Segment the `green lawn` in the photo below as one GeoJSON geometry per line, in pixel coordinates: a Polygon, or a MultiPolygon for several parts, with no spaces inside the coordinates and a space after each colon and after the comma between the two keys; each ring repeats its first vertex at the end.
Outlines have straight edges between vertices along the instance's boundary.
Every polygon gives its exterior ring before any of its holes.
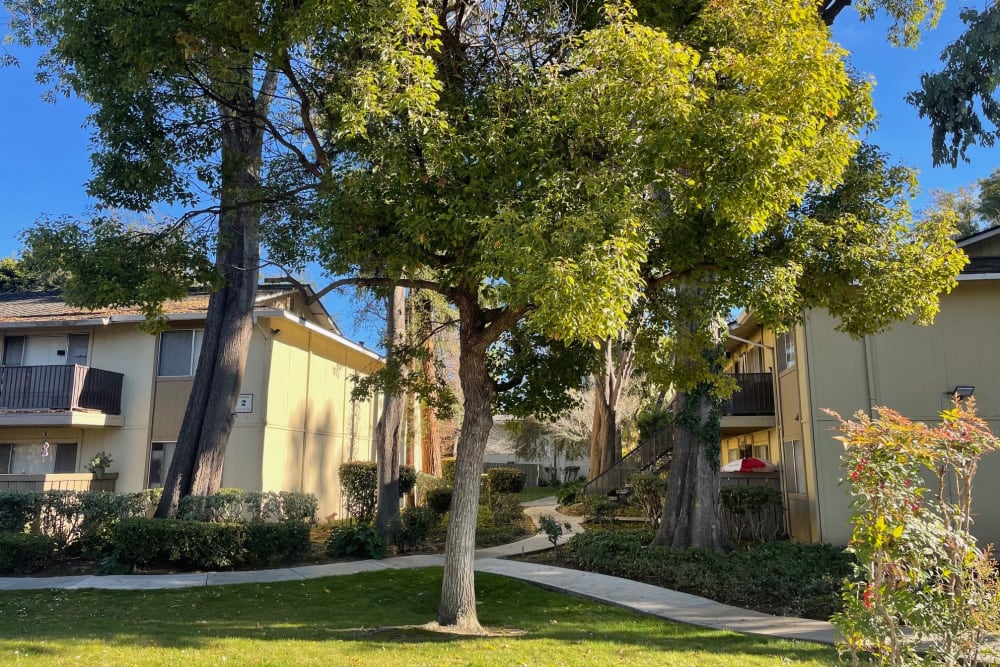
{"type": "Polygon", "coordinates": [[[502,666],[627,665],[726,666],[790,664],[831,666],[837,662],[833,649],[815,644],[768,640],[671,623],[545,591],[511,579],[477,574],[480,620],[490,627],[524,630],[522,635],[481,638],[455,637],[397,626],[424,624],[433,619],[438,600],[441,572],[440,568],[413,571],[389,571],[295,582],[145,592],[75,591],[3,592],[0,598],[0,664],[7,665],[313,665],[493,665],[502,666]]]}

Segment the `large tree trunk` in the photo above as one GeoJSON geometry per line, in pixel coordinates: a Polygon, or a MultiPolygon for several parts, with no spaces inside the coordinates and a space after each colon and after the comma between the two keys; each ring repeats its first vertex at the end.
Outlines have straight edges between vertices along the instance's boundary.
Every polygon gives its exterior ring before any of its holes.
{"type": "MultiPolygon", "coordinates": [[[[403,435],[405,397],[386,392],[383,401],[383,410],[375,431],[375,443],[377,454],[378,493],[375,524],[378,531],[383,537],[388,537],[391,531],[393,520],[399,516],[399,457],[403,435]]],[[[405,288],[395,286],[387,303],[387,364],[395,363],[396,352],[405,342],[405,288]]],[[[401,364],[401,372],[406,374],[405,364],[401,364]]]]}
{"type": "Polygon", "coordinates": [[[483,457],[492,425],[491,402],[495,389],[494,381],[489,377],[486,366],[486,351],[491,337],[483,334],[484,326],[481,320],[482,312],[470,303],[457,300],[461,317],[459,375],[464,397],[464,415],[456,451],[456,470],[446,544],[443,585],[437,623],[465,631],[478,632],[482,630],[477,617],[474,582],[474,551],[483,457]]]}
{"type": "Polygon", "coordinates": [[[601,340],[602,359],[601,368],[594,374],[595,392],[593,428],[591,435],[590,478],[593,479],[616,464],[621,458],[621,432],[618,420],[618,410],[621,399],[627,389],[634,370],[635,358],[635,328],[621,331],[615,339],[605,339],[601,340]]]}
{"type": "Polygon", "coordinates": [[[677,548],[697,548],[722,551],[726,545],[722,534],[719,504],[720,474],[719,469],[719,400],[710,394],[706,385],[701,385],[693,393],[679,393],[676,398],[677,411],[674,426],[675,439],[663,517],[653,541],[653,545],[677,548]]]}
{"type": "Polygon", "coordinates": [[[258,98],[254,99],[253,68],[232,69],[233,77],[242,83],[230,83],[235,88],[231,106],[220,105],[221,127],[222,182],[220,202],[218,266],[225,280],[224,286],[210,297],[201,352],[186,410],[156,516],[164,519],[175,512],[180,498],[190,494],[210,495],[220,489],[225,452],[235,417],[235,407],[245,367],[253,326],[252,317],[258,280],[259,259],[258,230],[260,211],[256,206],[245,204],[259,193],[263,132],[260,117],[266,115],[277,77],[272,71],[265,75],[258,98]]]}

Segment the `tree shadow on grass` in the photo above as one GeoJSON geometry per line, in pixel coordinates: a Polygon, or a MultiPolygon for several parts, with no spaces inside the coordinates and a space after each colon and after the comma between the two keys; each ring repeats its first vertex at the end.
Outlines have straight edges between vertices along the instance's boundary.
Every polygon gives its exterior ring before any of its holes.
{"type": "Polygon", "coordinates": [[[833,663],[835,654],[830,647],[807,643],[781,642],[677,624],[554,593],[512,579],[479,573],[476,578],[480,620],[486,626],[525,633],[498,637],[458,636],[417,628],[435,617],[441,582],[441,568],[392,570],[304,581],[156,591],[56,591],[6,592],[0,600],[0,652],[9,656],[14,650],[56,655],[58,646],[97,642],[107,646],[202,650],[228,641],[317,643],[330,642],[357,656],[394,651],[418,656],[422,647],[445,643],[464,655],[493,648],[499,640],[506,651],[537,651],[539,643],[584,652],[597,648],[603,651],[713,655],[769,657],[780,656],[833,663]]]}

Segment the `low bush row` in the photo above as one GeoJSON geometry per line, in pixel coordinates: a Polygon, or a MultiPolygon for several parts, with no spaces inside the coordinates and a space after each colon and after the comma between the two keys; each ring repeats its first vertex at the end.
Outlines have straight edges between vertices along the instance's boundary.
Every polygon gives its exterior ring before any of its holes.
{"type": "Polygon", "coordinates": [[[267,566],[298,560],[307,552],[310,546],[309,527],[302,522],[261,523],[216,523],[185,520],[165,520],[140,517],[122,520],[111,529],[111,541],[114,545],[112,560],[118,567],[130,570],[159,567],[192,570],[206,570],[244,566],[267,566]]]}
{"type": "Polygon", "coordinates": [[[55,540],[43,535],[33,535],[25,533],[0,532],[0,575],[8,575],[27,574],[44,568],[51,564],[56,555],[58,546],[55,540]]]}
{"type": "Polygon", "coordinates": [[[575,567],[705,596],[722,602],[777,614],[826,620],[840,608],[841,582],[853,573],[853,558],[841,548],[823,544],[807,545],[789,542],[769,542],[750,549],[721,554],[700,550],[680,550],[647,546],[654,536],[651,529],[637,530],[594,530],[576,535],[563,546],[561,556],[575,567]]]}
{"type": "Polygon", "coordinates": [[[181,519],[210,522],[229,523],[286,522],[315,523],[318,504],[315,495],[296,492],[250,492],[235,488],[225,488],[210,496],[189,495],[181,499],[178,506],[177,517],[181,519]]]}

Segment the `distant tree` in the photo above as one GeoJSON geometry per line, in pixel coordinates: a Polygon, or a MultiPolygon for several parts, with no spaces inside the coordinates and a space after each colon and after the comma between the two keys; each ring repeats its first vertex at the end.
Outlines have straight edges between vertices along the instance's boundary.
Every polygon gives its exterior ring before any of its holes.
{"type": "Polygon", "coordinates": [[[955,219],[956,237],[962,237],[976,233],[985,227],[985,223],[979,212],[979,185],[974,185],[959,188],[953,192],[935,190],[931,192],[931,204],[928,212],[932,214],[948,212],[954,214],[955,219]]]}
{"type": "Polygon", "coordinates": [[[29,291],[38,291],[58,289],[63,285],[65,277],[60,271],[53,272],[47,271],[37,265],[32,259],[30,254],[26,254],[21,257],[8,257],[0,259],[0,293],[5,293],[29,291]]]}
{"type": "Polygon", "coordinates": [[[978,214],[992,226],[996,225],[1000,225],[1000,168],[997,168],[988,176],[978,181],[979,189],[979,193],[978,214]]]}

